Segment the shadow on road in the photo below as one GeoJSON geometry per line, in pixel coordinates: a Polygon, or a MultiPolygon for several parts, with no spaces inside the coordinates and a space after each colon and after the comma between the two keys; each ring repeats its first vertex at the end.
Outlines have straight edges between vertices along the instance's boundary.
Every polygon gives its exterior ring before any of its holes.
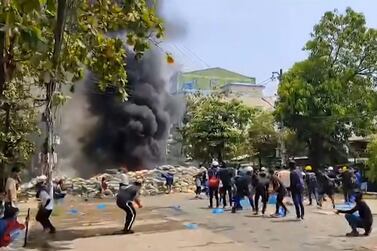
{"type": "MultiPolygon", "coordinates": [[[[40,251],[70,250],[69,246],[65,244],[61,244],[61,242],[70,242],[77,239],[105,236],[119,235],[119,228],[109,227],[105,227],[101,228],[90,229],[70,230],[59,230],[56,234],[52,235],[48,235],[39,231],[31,232],[27,247],[27,249],[36,249],[40,251]]],[[[168,232],[185,229],[184,225],[181,222],[171,221],[165,223],[151,224],[135,226],[134,231],[135,229],[136,234],[148,234],[168,232]]]]}

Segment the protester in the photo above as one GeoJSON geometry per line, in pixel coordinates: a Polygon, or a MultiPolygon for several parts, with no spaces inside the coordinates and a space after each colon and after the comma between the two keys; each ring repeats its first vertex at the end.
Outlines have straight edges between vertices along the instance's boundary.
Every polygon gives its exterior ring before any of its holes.
{"type": "Polygon", "coordinates": [[[20,224],[17,219],[17,215],[19,211],[19,209],[14,207],[12,207],[8,209],[6,214],[4,214],[4,217],[0,219],[0,248],[6,247],[10,245],[14,239],[12,239],[12,233],[25,229],[25,225],[24,224],[20,224]]]}
{"type": "Polygon", "coordinates": [[[262,209],[262,213],[264,216],[267,207],[268,197],[269,180],[265,171],[265,170],[262,169],[258,177],[257,178],[255,186],[255,201],[254,199],[255,205],[255,215],[258,215],[259,213],[259,202],[260,198],[261,198],[263,206],[262,209]]]}
{"type": "Polygon", "coordinates": [[[143,208],[139,198],[142,184],[139,182],[135,182],[132,184],[125,188],[120,190],[117,196],[116,203],[118,207],[125,211],[126,215],[124,229],[121,231],[125,234],[133,234],[134,232],[132,229],[133,224],[136,218],[136,211],[133,205],[133,202],[135,202],[139,208],[143,208]]]}
{"type": "Polygon", "coordinates": [[[283,201],[283,200],[287,193],[287,189],[285,187],[283,183],[275,173],[275,171],[271,169],[269,172],[271,177],[271,181],[273,189],[274,192],[277,193],[277,197],[276,208],[275,214],[271,215],[274,217],[276,217],[280,216],[279,213],[279,208],[282,207],[284,211],[284,212],[282,216],[285,217],[288,212],[288,211],[283,201]]]}
{"type": "Polygon", "coordinates": [[[289,161],[290,175],[290,189],[295,208],[297,219],[304,219],[304,209],[303,200],[304,182],[302,172],[297,168],[296,167],[296,163],[292,161],[290,163],[289,161]]]}
{"type": "Polygon", "coordinates": [[[352,180],[352,174],[349,170],[348,167],[344,166],[342,169],[341,179],[342,181],[342,185],[344,197],[345,203],[347,203],[351,202],[351,197],[354,184],[354,183],[352,180]]]}
{"type": "Polygon", "coordinates": [[[48,231],[52,234],[56,232],[56,230],[49,219],[53,210],[53,200],[51,197],[48,189],[44,183],[47,178],[47,177],[43,176],[45,177],[41,177],[36,186],[37,191],[36,196],[40,202],[39,205],[38,211],[36,217],[36,221],[40,223],[42,226],[44,231],[48,231]]]}
{"type": "Polygon", "coordinates": [[[170,173],[164,174],[163,172],[162,177],[165,178],[166,182],[167,194],[170,194],[172,190],[172,187],[174,183],[174,174],[170,173]]]}
{"type": "Polygon", "coordinates": [[[287,168],[286,166],[282,166],[278,172],[277,171],[277,176],[284,186],[286,188],[290,188],[290,172],[287,168]]]}
{"type": "Polygon", "coordinates": [[[215,197],[216,203],[216,208],[220,207],[219,206],[219,191],[220,179],[219,179],[217,174],[218,170],[218,165],[219,165],[217,161],[213,161],[211,166],[208,170],[208,178],[209,198],[209,208],[213,208],[213,197],[215,197]]]}
{"type": "Polygon", "coordinates": [[[247,171],[246,175],[245,176],[241,176],[235,180],[236,192],[234,198],[234,203],[232,209],[232,213],[236,213],[237,208],[240,208],[240,201],[245,197],[247,197],[249,201],[253,211],[255,210],[252,193],[252,177],[253,173],[251,171],[247,171]]]}
{"type": "Polygon", "coordinates": [[[13,211],[12,207],[13,208],[17,208],[17,189],[19,177],[20,169],[18,166],[14,166],[11,171],[11,174],[7,179],[5,187],[5,201],[4,210],[5,208],[4,214],[10,213],[6,211],[9,210],[13,211]]]}
{"type": "Polygon", "coordinates": [[[61,179],[55,182],[53,182],[53,198],[57,200],[65,198],[66,194],[63,190],[63,180],[61,179]]]}
{"type": "Polygon", "coordinates": [[[313,171],[312,167],[309,165],[305,167],[306,174],[305,175],[305,176],[307,187],[308,196],[309,200],[309,206],[312,205],[312,195],[314,195],[314,199],[316,200],[317,207],[319,203],[318,200],[318,184],[316,175],[313,171]]]}
{"type": "Polygon", "coordinates": [[[119,173],[120,182],[119,186],[120,188],[125,186],[125,187],[129,185],[129,178],[127,172],[128,174],[128,169],[125,167],[123,167],[119,169],[119,171],[120,175],[119,173]]]}
{"type": "Polygon", "coordinates": [[[217,176],[218,176],[221,181],[222,185],[222,197],[223,207],[225,208],[227,205],[226,195],[228,195],[230,206],[232,202],[232,186],[231,182],[232,178],[232,170],[229,169],[224,166],[222,166],[218,172],[217,176]]]}
{"type": "Polygon", "coordinates": [[[355,200],[356,204],[352,209],[348,210],[337,210],[337,214],[341,213],[345,214],[345,217],[347,221],[352,229],[351,233],[347,233],[347,236],[356,236],[360,235],[356,228],[361,228],[365,230],[364,235],[367,236],[371,233],[373,221],[373,216],[371,212],[371,210],[367,204],[362,198],[362,194],[363,193],[359,192],[355,194],[355,200]],[[359,212],[359,216],[358,216],[354,214],[355,212],[359,212]]]}
{"type": "Polygon", "coordinates": [[[199,199],[201,198],[200,195],[202,191],[202,177],[203,175],[201,171],[200,173],[199,173],[194,176],[196,187],[195,196],[196,194],[195,198],[199,199]]]}
{"type": "Polygon", "coordinates": [[[319,192],[318,206],[321,207],[322,207],[322,202],[325,195],[327,195],[330,199],[332,202],[333,208],[335,208],[335,202],[334,198],[335,188],[335,183],[334,179],[331,179],[327,174],[322,171],[320,171],[317,176],[319,192]]]}
{"type": "Polygon", "coordinates": [[[102,177],[101,182],[101,196],[108,196],[113,197],[114,195],[112,191],[110,190],[107,182],[106,177],[102,177]]]}

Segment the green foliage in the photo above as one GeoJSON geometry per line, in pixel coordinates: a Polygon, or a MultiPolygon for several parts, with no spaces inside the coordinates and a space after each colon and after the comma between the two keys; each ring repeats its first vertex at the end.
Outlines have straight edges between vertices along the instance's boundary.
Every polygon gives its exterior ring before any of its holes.
{"type": "Polygon", "coordinates": [[[248,129],[248,142],[249,152],[253,153],[253,155],[258,157],[260,164],[270,162],[275,156],[278,145],[279,139],[279,134],[275,127],[275,121],[272,113],[261,111],[259,111],[252,117],[250,125],[248,129]]]}
{"type": "Polygon", "coordinates": [[[374,136],[370,142],[367,147],[368,158],[367,165],[368,168],[367,175],[370,180],[370,181],[375,182],[377,181],[377,136],[374,136]]]}
{"type": "Polygon", "coordinates": [[[319,24],[314,27],[311,40],[306,44],[305,48],[309,53],[309,58],[294,65],[284,76],[278,90],[279,98],[275,113],[277,121],[282,121],[285,126],[295,131],[301,140],[307,143],[313,163],[317,168],[329,153],[340,149],[353,133],[361,136],[367,134],[373,130],[375,125],[373,120],[376,115],[376,102],[377,98],[375,88],[377,73],[377,30],[366,27],[365,19],[363,15],[348,9],[345,14],[340,14],[336,11],[325,13],[319,24]]]}
{"type": "MultiPolygon", "coordinates": [[[[55,39],[58,11],[58,0],[0,0],[0,114],[0,150],[3,160],[12,157],[26,158],[32,151],[29,134],[36,131],[36,120],[37,108],[35,104],[46,104],[46,98],[40,90],[53,82],[58,86],[65,84],[73,84],[84,77],[84,70],[88,69],[96,75],[99,83],[98,89],[114,88],[122,100],[127,99],[126,84],[126,71],[124,59],[126,58],[125,41],[132,47],[138,57],[142,56],[145,50],[149,48],[150,39],[159,38],[163,35],[164,31],[161,20],[157,16],[154,7],[146,0],[124,1],[105,0],[83,1],[66,0],[67,6],[64,17],[65,27],[62,33],[61,53],[54,58],[54,51],[57,46],[55,39]],[[123,31],[128,31],[126,39],[123,31]]],[[[52,100],[53,106],[62,105],[69,98],[61,92],[54,92],[52,100]]]]}
{"type": "Polygon", "coordinates": [[[206,97],[196,95],[188,97],[187,113],[184,126],[181,130],[185,152],[191,157],[197,160],[206,161],[210,161],[213,157],[222,160],[228,160],[245,153],[246,149],[247,129],[251,118],[254,111],[240,102],[235,100],[227,101],[222,96],[214,95],[206,97]]]}

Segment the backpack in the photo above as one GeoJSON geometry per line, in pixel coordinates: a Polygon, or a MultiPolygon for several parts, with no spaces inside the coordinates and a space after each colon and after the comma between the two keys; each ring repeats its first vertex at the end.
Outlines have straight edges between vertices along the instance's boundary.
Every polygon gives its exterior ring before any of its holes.
{"type": "Polygon", "coordinates": [[[308,185],[313,186],[317,185],[317,179],[315,174],[313,173],[309,173],[307,174],[308,176],[308,185]]]}
{"type": "Polygon", "coordinates": [[[297,169],[294,173],[295,176],[296,174],[298,181],[297,185],[296,183],[296,188],[300,190],[304,189],[304,182],[302,173],[298,170],[297,169]]]}
{"type": "Polygon", "coordinates": [[[208,184],[210,188],[218,188],[220,184],[220,180],[215,176],[212,176],[209,180],[208,184]]]}

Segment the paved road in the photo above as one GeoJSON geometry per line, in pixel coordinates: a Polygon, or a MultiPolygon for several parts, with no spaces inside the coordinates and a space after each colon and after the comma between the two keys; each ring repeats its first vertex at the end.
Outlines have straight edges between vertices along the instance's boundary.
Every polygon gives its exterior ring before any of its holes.
{"type": "MultiPolygon", "coordinates": [[[[95,208],[96,202],[82,202],[75,206],[80,210],[79,215],[68,215],[64,213],[54,219],[59,231],[55,237],[47,237],[38,230],[39,226],[33,225],[29,248],[33,250],[44,250],[101,251],[105,250],[118,251],[128,250],[147,251],[167,251],[181,250],[194,251],[226,251],[230,250],[245,251],[275,250],[288,251],[304,251],[371,250],[377,250],[377,229],[374,229],[371,237],[347,238],[343,236],[349,229],[342,216],[335,215],[330,208],[319,210],[314,207],[306,207],[307,212],[305,220],[301,222],[296,221],[293,213],[294,209],[290,207],[291,214],[283,219],[277,219],[258,217],[253,217],[249,211],[233,214],[229,212],[219,215],[214,215],[207,207],[207,200],[192,200],[190,195],[174,195],[144,198],[145,208],[138,211],[138,219],[134,227],[137,234],[131,236],[111,235],[122,226],[123,217],[122,213],[114,207],[112,203],[106,204],[107,208],[101,211],[95,208]],[[188,229],[184,224],[193,223],[198,225],[197,229],[188,229]]],[[[377,214],[377,202],[371,202],[375,208],[377,214]]],[[[269,206],[268,210],[272,213],[273,207],[269,206]]],[[[63,205],[68,208],[73,205],[63,205]]]]}

